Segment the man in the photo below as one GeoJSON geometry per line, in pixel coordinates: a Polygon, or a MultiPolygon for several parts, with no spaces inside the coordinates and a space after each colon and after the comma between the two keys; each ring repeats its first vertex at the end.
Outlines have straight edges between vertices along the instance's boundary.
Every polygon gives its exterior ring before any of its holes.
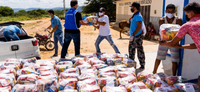
{"type": "Polygon", "coordinates": [[[100,17],[97,21],[97,26],[93,25],[95,28],[99,29],[99,34],[98,39],[97,37],[95,44],[96,50],[97,54],[96,52],[97,55],[101,54],[101,50],[100,49],[99,44],[105,39],[108,41],[115,51],[115,53],[120,53],[116,45],[115,45],[111,36],[109,24],[109,19],[107,15],[105,15],[105,10],[106,12],[105,8],[101,7],[103,8],[100,8],[99,13],[99,17],[100,17]]]}
{"type": "Polygon", "coordinates": [[[173,40],[169,41],[162,43],[164,42],[160,42],[161,47],[162,46],[173,47],[179,48],[192,49],[197,49],[200,55],[200,35],[199,37],[200,29],[200,4],[199,4],[195,2],[191,3],[190,3],[186,6],[185,6],[183,10],[185,11],[186,18],[188,22],[183,25],[179,30],[177,34],[173,40]],[[183,39],[186,34],[189,34],[193,40],[195,42],[191,44],[181,45],[183,46],[181,46],[176,43],[178,43],[183,39]]]}
{"type": "Polygon", "coordinates": [[[135,49],[137,48],[138,59],[139,59],[141,67],[138,69],[143,70],[145,69],[145,57],[142,44],[143,44],[143,41],[142,26],[143,19],[142,14],[141,16],[139,9],[140,11],[140,4],[136,2],[133,2],[131,6],[130,5],[131,9],[131,12],[134,13],[130,21],[131,21],[130,30],[130,34],[129,49],[129,58],[133,60],[135,59],[135,49]]]}
{"type": "MultiPolygon", "coordinates": [[[[153,72],[154,74],[158,72],[157,71],[159,65],[161,61],[161,60],[165,60],[167,55],[168,49],[169,49],[171,54],[172,68],[172,75],[174,76],[176,75],[179,59],[179,49],[177,48],[171,48],[163,46],[159,46],[157,54],[157,58],[156,58],[153,72]]],[[[182,19],[178,18],[179,17],[174,16],[175,10],[175,5],[171,4],[170,4],[168,5],[167,5],[165,13],[166,13],[166,16],[160,19],[159,22],[159,26],[161,26],[163,24],[175,24],[182,25],[182,19]]]]}
{"type": "Polygon", "coordinates": [[[54,11],[53,10],[49,10],[48,13],[51,17],[51,25],[46,29],[50,29],[53,28],[53,30],[49,33],[52,34],[54,33],[54,40],[55,50],[55,54],[50,57],[57,57],[58,55],[58,41],[59,41],[61,46],[63,46],[63,36],[62,25],[60,19],[56,16],[54,15],[54,11]]]}
{"type": "Polygon", "coordinates": [[[81,13],[80,13],[76,10],[78,6],[78,1],[74,0],[72,0],[70,3],[71,7],[66,14],[65,19],[65,25],[64,23],[65,31],[65,35],[64,42],[61,54],[61,59],[64,59],[68,49],[70,43],[73,38],[73,40],[75,48],[75,56],[83,56],[81,55],[80,54],[80,31],[79,29],[81,25],[89,25],[83,22],[81,13]]]}
{"type": "Polygon", "coordinates": [[[10,25],[8,26],[4,29],[4,30],[3,34],[6,40],[7,41],[11,41],[20,40],[20,38],[18,36],[21,34],[21,30],[19,29],[20,28],[15,25],[10,25]]]}

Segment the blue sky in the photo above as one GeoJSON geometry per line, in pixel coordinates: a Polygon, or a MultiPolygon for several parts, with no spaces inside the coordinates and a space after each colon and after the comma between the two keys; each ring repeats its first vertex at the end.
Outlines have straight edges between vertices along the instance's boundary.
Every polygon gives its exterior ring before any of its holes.
{"type": "MultiPolygon", "coordinates": [[[[8,6],[12,8],[24,8],[22,9],[31,8],[50,8],[59,7],[63,7],[63,0],[0,0],[0,6],[8,6]]],[[[87,0],[78,0],[79,2],[79,6],[81,6],[85,4],[83,3],[87,0]]],[[[71,0],[65,0],[66,4],[66,7],[70,7],[70,4],[69,4],[71,0]]]]}

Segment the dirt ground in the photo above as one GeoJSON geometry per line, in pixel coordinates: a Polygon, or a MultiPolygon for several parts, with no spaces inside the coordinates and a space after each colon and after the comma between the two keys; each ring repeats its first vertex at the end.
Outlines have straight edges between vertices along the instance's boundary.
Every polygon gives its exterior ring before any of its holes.
{"type": "MultiPolygon", "coordinates": [[[[98,30],[94,31],[94,27],[92,26],[81,26],[80,31],[81,29],[81,53],[95,53],[96,51],[94,44],[98,35],[98,30]]],[[[41,34],[49,34],[46,32],[44,32],[44,29],[48,27],[51,23],[50,22],[50,18],[46,18],[48,19],[35,20],[29,21],[21,21],[26,24],[23,27],[27,32],[30,36],[34,36],[36,33],[37,32],[41,34]]],[[[128,48],[129,38],[128,36],[124,34],[122,35],[123,39],[119,39],[119,29],[116,27],[112,27],[111,25],[111,34],[114,41],[117,46],[121,52],[125,54],[128,51],[122,51],[126,49],[122,49],[124,48],[128,48]]],[[[40,50],[41,58],[44,59],[49,59],[52,54],[53,56],[54,52],[55,51],[48,51],[43,47],[45,46],[40,46],[40,50]]],[[[101,50],[102,48],[102,52],[107,52],[109,50],[113,50],[112,48],[106,40],[103,40],[101,44],[100,45],[101,50]]],[[[154,45],[158,44],[157,41],[150,41],[144,40],[143,43],[144,46],[149,45],[154,45]]],[[[74,52],[74,45],[72,41],[69,47],[68,52],[69,54],[73,54],[74,52]]],[[[59,43],[59,55],[61,52],[61,47],[59,43]]],[[[64,24],[64,20],[61,20],[62,24],[64,24]]],[[[63,29],[64,31],[64,26],[63,29]]]]}

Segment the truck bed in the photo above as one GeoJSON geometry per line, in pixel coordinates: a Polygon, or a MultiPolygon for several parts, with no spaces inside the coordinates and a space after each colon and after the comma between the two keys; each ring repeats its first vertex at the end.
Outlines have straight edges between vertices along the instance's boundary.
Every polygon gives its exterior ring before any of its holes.
{"type": "MultiPolygon", "coordinates": [[[[24,40],[29,39],[34,37],[28,36],[19,36],[20,40],[24,40]]],[[[6,42],[5,38],[0,38],[0,42],[6,42]]]]}

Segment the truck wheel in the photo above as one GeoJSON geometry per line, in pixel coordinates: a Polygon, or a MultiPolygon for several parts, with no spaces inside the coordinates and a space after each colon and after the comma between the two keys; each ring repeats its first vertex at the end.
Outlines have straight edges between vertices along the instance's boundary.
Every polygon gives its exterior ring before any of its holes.
{"type": "Polygon", "coordinates": [[[49,41],[45,44],[45,48],[49,51],[50,51],[54,50],[55,46],[54,45],[54,41],[49,41]]]}

